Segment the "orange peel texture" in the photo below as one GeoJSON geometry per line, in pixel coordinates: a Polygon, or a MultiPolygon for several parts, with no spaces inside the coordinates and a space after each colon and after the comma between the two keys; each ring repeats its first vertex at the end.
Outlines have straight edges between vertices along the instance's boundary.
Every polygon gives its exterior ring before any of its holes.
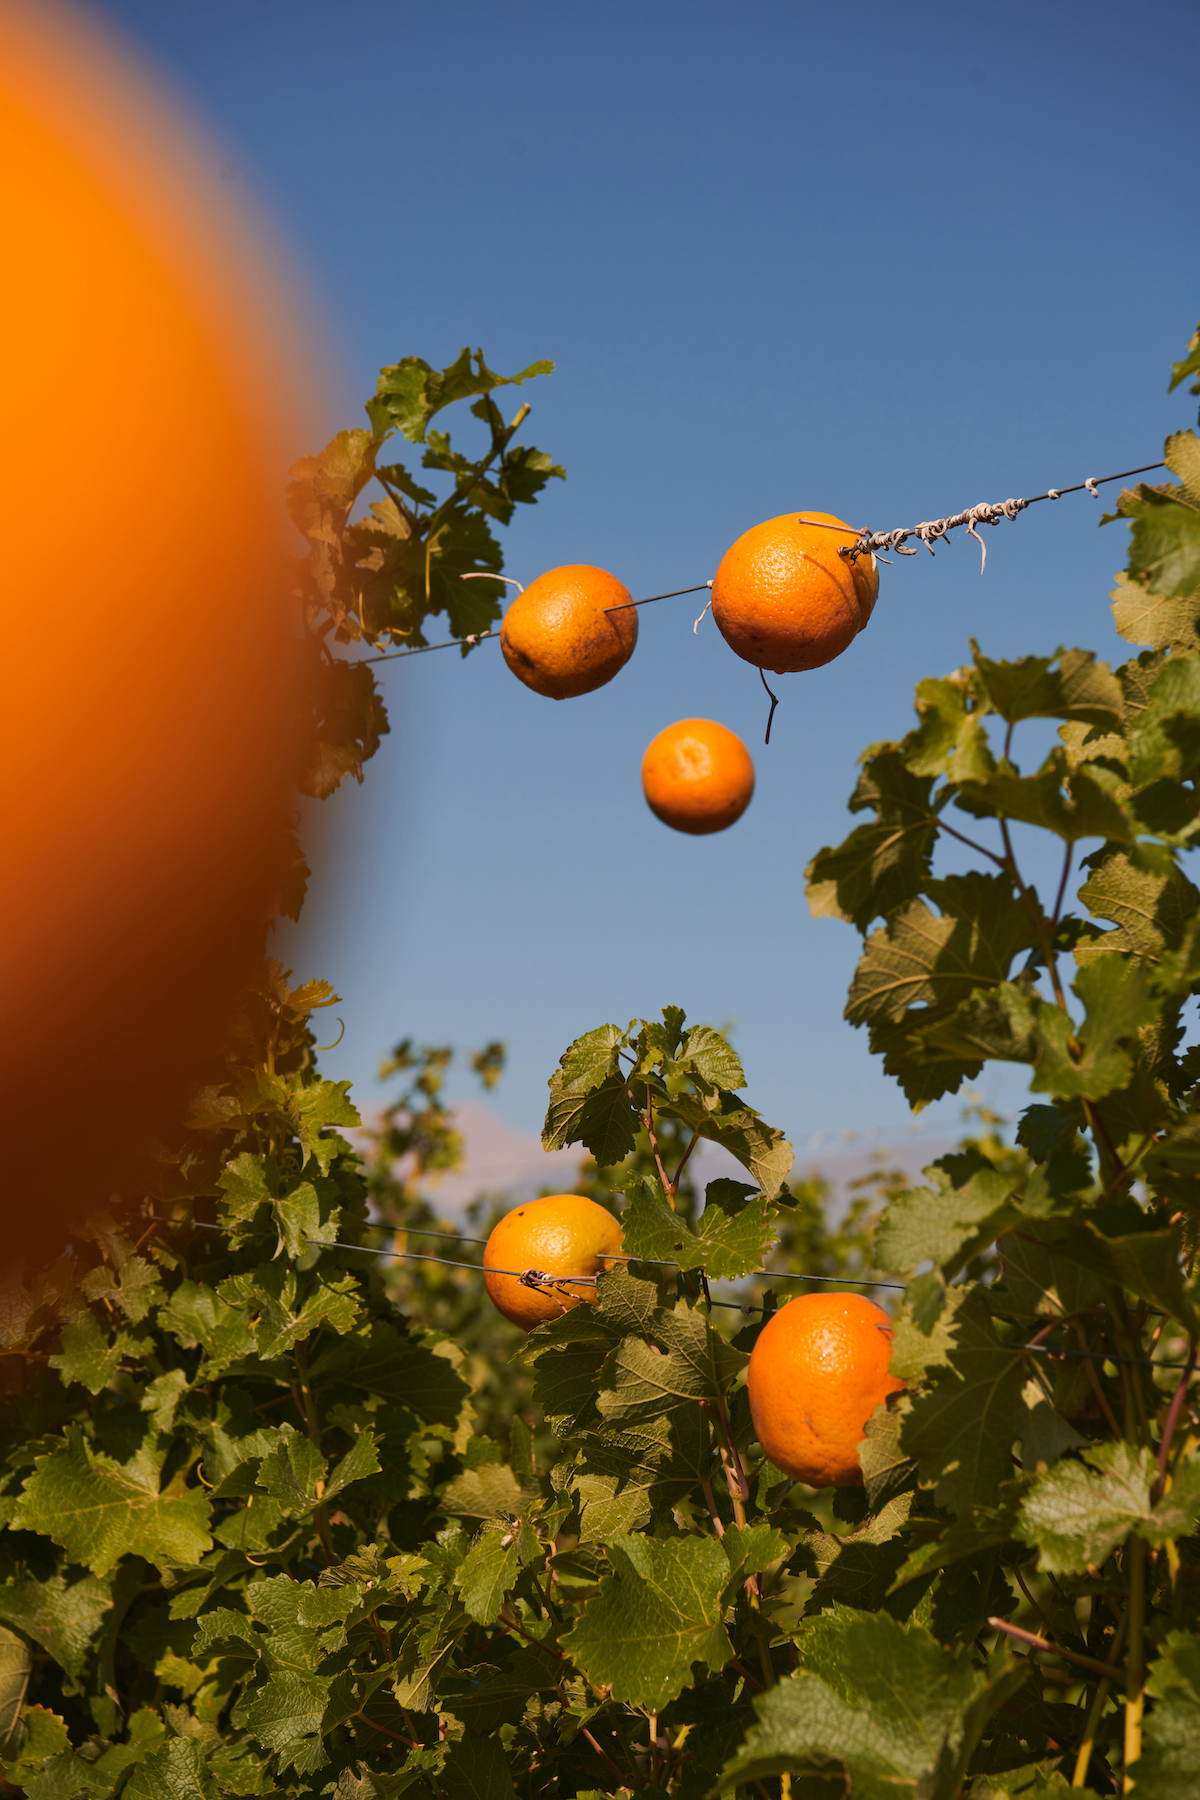
{"type": "Polygon", "coordinates": [[[563,700],[590,692],[608,683],[628,661],[637,643],[638,621],[628,590],[611,574],[590,565],[564,565],[537,577],[509,606],[501,627],[501,649],[508,667],[526,686],[547,697],[563,700]],[[626,607],[617,613],[604,611],[611,606],[626,607]]]}
{"type": "Polygon", "coordinates": [[[742,739],[716,721],[695,718],[679,721],[660,732],[646,749],[642,765],[642,781],[645,798],[655,816],[674,829],[694,836],[725,830],[743,815],[753,795],[755,780],[754,764],[742,739]]]}
{"type": "Polygon", "coordinates": [[[740,657],[761,668],[782,674],[821,667],[842,653],[871,617],[878,591],[878,570],[874,557],[851,560],[838,554],[838,547],[854,544],[858,533],[829,513],[785,514],[754,526],[733,544],[721,561],[712,588],[712,615],[725,640],[740,657]]]}
{"type": "Polygon", "coordinates": [[[526,1331],[596,1296],[595,1277],[613,1266],[609,1259],[621,1251],[624,1236],[618,1219],[584,1195],[560,1194],[527,1202],[509,1212],[493,1229],[484,1251],[485,1285],[494,1304],[505,1317],[526,1331]],[[524,1286],[518,1277],[531,1269],[555,1277],[565,1284],[558,1288],[524,1286]]]}
{"type": "Polygon", "coordinates": [[[748,1396],[756,1434],[764,1454],[780,1470],[814,1487],[855,1485],[863,1480],[857,1453],[867,1421],[877,1405],[905,1384],[888,1372],[893,1334],[890,1317],[872,1301],[852,1293],[808,1294],[790,1301],[769,1321],[755,1343],[747,1375],[748,1396]]]}

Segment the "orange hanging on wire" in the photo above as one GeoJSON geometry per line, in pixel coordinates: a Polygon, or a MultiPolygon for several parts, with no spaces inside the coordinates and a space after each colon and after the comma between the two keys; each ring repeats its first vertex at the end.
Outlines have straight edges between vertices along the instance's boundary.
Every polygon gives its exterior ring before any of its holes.
{"type": "Polygon", "coordinates": [[[710,720],[696,718],[679,721],[660,732],[646,750],[642,765],[642,784],[648,804],[657,817],[672,828],[693,835],[711,834],[731,826],[745,811],[753,794],[755,782],[754,764],[743,741],[725,726],[710,720]]]}
{"type": "Polygon", "coordinates": [[[595,1278],[613,1265],[609,1259],[622,1249],[623,1233],[619,1221],[601,1206],[578,1194],[559,1194],[530,1201],[509,1212],[493,1229],[484,1251],[485,1286],[495,1306],[506,1318],[526,1330],[556,1317],[582,1302],[596,1299],[595,1278]],[[529,1270],[550,1276],[564,1284],[553,1288],[523,1284],[519,1276],[529,1270]]]}
{"type": "Polygon", "coordinates": [[[855,1293],[806,1294],[789,1302],[768,1322],[754,1346],[747,1374],[748,1397],[757,1438],[767,1458],[783,1472],[814,1487],[855,1485],[863,1480],[857,1454],[867,1421],[877,1405],[905,1384],[888,1372],[893,1333],[889,1316],[873,1302],[855,1293]]]}
{"type": "Polygon", "coordinates": [[[782,515],[751,528],[725,553],[712,584],[712,615],[722,635],[739,656],[762,669],[783,673],[818,668],[842,653],[870,618],[878,592],[879,574],[874,556],[851,560],[839,554],[839,546],[853,546],[859,534],[831,514],[812,512],[782,515]]]}
{"type": "Polygon", "coordinates": [[[605,685],[628,662],[638,639],[638,615],[627,589],[611,574],[590,565],[565,565],[539,576],[509,605],[501,629],[501,649],[509,669],[526,685],[544,696],[560,699],[579,696],[605,685]],[[625,610],[605,612],[612,606],[625,610]]]}

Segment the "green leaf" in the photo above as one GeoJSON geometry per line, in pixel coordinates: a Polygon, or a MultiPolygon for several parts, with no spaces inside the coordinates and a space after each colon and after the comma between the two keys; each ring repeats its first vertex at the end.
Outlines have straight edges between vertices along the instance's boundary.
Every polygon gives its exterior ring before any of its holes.
{"type": "Polygon", "coordinates": [[[31,1578],[11,1578],[0,1587],[0,1620],[15,1627],[49,1653],[70,1676],[77,1679],[82,1673],[93,1641],[99,1634],[102,1621],[112,1603],[111,1584],[88,1575],[71,1583],[59,1572],[40,1582],[31,1578]]]}
{"type": "Polygon", "coordinates": [[[1193,594],[1200,586],[1200,509],[1184,500],[1180,490],[1173,491],[1140,483],[1131,491],[1123,492],[1118,503],[1121,516],[1134,520],[1130,541],[1129,571],[1144,583],[1150,592],[1169,598],[1193,594]]]}
{"type": "MultiPolygon", "coordinates": [[[[1172,391],[1191,375],[1200,371],[1200,327],[1189,342],[1189,354],[1182,360],[1173,365],[1172,376],[1168,391],[1172,391]]],[[[1168,449],[1172,440],[1168,439],[1168,449]]]]}
{"type": "Polygon", "coordinates": [[[461,399],[490,393],[501,385],[517,385],[530,378],[553,372],[554,364],[544,360],[533,363],[514,377],[500,376],[486,367],[481,349],[473,353],[465,346],[456,361],[439,372],[418,357],[408,357],[380,371],[375,397],[366,408],[377,436],[381,437],[389,430],[399,428],[413,443],[424,443],[427,424],[439,411],[461,399]]]}
{"type": "Polygon", "coordinates": [[[32,1656],[28,1645],[23,1638],[13,1631],[0,1626],[0,1756],[11,1755],[17,1743],[18,1726],[32,1664],[32,1656]]]}
{"type": "Polygon", "coordinates": [[[657,1184],[639,1182],[632,1188],[629,1205],[622,1216],[625,1252],[634,1257],[676,1262],[682,1270],[704,1269],[711,1279],[733,1279],[760,1268],[778,1235],[767,1217],[769,1202],[754,1189],[725,1178],[708,1184],[705,1209],[693,1233],[684,1219],[664,1202],[657,1184]]]}
{"type": "Polygon", "coordinates": [[[965,781],[957,790],[956,805],[974,816],[984,818],[1000,817],[1047,829],[1070,843],[1090,837],[1127,842],[1135,836],[1135,825],[1122,801],[1127,786],[1112,771],[1097,763],[1078,763],[1073,769],[1066,747],[1054,748],[1036,774],[1024,778],[1004,765],[986,780],[965,781]]]}
{"type": "Polygon", "coordinates": [[[499,1615],[507,1594],[515,1582],[520,1570],[520,1557],[516,1541],[504,1542],[511,1534],[493,1530],[484,1533],[474,1545],[455,1574],[455,1583],[461,1595],[464,1607],[472,1619],[482,1625],[491,1625],[499,1615]]]}
{"type": "Polygon", "coordinates": [[[136,1458],[125,1467],[87,1445],[77,1427],[68,1427],[66,1447],[36,1458],[34,1472],[24,1485],[14,1522],[18,1528],[42,1533],[63,1546],[72,1560],[89,1567],[96,1576],[106,1576],[125,1554],[139,1555],[162,1569],[193,1566],[213,1546],[208,1530],[210,1507],[203,1487],[185,1488],[177,1477],[160,1493],[155,1470],[136,1458]]]}
{"type": "Polygon", "coordinates": [[[427,1422],[453,1428],[471,1391],[448,1356],[412,1341],[383,1319],[374,1321],[369,1330],[331,1345],[309,1365],[312,1382],[337,1379],[405,1406],[427,1422]]]}
{"type": "Polygon", "coordinates": [[[515,1800],[516,1793],[509,1765],[500,1740],[494,1736],[482,1737],[469,1732],[452,1746],[438,1781],[448,1800],[515,1800]]]}
{"type": "Polygon", "coordinates": [[[549,1083],[551,1098],[542,1134],[543,1148],[551,1150],[582,1141],[602,1168],[620,1161],[634,1148],[638,1116],[628,1096],[625,1077],[616,1055],[626,1036],[614,1025],[606,1025],[583,1035],[567,1049],[549,1083]]]}
{"type": "Polygon", "coordinates": [[[722,1035],[708,1025],[697,1025],[690,1030],[678,1054],[677,1062],[689,1076],[693,1074],[716,1088],[729,1091],[741,1089],[745,1084],[745,1077],[740,1060],[722,1035]]]}
{"type": "Polygon", "coordinates": [[[1159,1655],[1147,1672],[1146,1690],[1155,1699],[1144,1726],[1144,1744],[1141,1758],[1135,1766],[1133,1792],[1137,1800],[1200,1800],[1200,1643],[1193,1633],[1181,1630],[1168,1631],[1159,1655]]]}
{"type": "Polygon", "coordinates": [[[926,884],[928,893],[943,910],[940,918],[919,898],[868,937],[850,991],[845,1016],[855,1025],[879,1020],[898,1022],[915,1006],[950,1009],[981,986],[1006,981],[1013,958],[1035,941],[1029,915],[1007,876],[991,876],[974,872],[926,884]]]}
{"type": "Polygon", "coordinates": [[[270,1203],[271,1191],[267,1176],[264,1157],[244,1152],[230,1158],[216,1182],[224,1197],[221,1207],[221,1222],[231,1225],[252,1220],[261,1205],[270,1203]]]}
{"type": "Polygon", "coordinates": [[[200,1745],[195,1738],[177,1736],[171,1738],[144,1761],[135,1766],[122,1792],[127,1800],[217,1800],[219,1790],[200,1745]]]}
{"type": "Polygon", "coordinates": [[[985,778],[995,767],[984,726],[985,709],[980,707],[974,671],[968,668],[951,677],[919,681],[915,691],[914,706],[922,723],[904,739],[901,748],[907,768],[915,775],[945,775],[953,782],[985,778]]]}
{"type": "Polygon", "coordinates": [[[888,918],[916,897],[928,877],[938,828],[931,800],[933,777],[913,775],[897,745],[880,745],[864,754],[863,772],[849,803],[850,811],[875,810],[876,822],[857,827],[838,849],[821,849],[806,869],[808,904],[813,917],[831,916],[850,921],[863,931],[879,915],[888,918]]]}
{"type": "Polygon", "coordinates": [[[1157,1014],[1159,1003],[1150,990],[1144,966],[1115,952],[1097,958],[1081,970],[1072,989],[1084,1003],[1087,1015],[1077,1034],[1067,1014],[1058,1006],[1040,1005],[1033,1016],[1038,1053],[1030,1088],[1061,1098],[1086,1097],[1097,1100],[1128,1082],[1134,1065],[1125,1044],[1157,1014]],[[1078,1036],[1079,1055],[1072,1054],[1071,1039],[1078,1036]]]}
{"type": "Polygon", "coordinates": [[[1189,1535],[1200,1516],[1200,1461],[1187,1462],[1166,1496],[1154,1505],[1150,1491],[1157,1472],[1153,1453],[1121,1441],[1086,1448],[1083,1460],[1062,1460],[1037,1479],[1022,1502],[1018,1516],[1017,1537],[1039,1549],[1039,1567],[1053,1574],[1079,1574],[1102,1565],[1133,1531],[1157,1548],[1170,1539],[1189,1535]]]}
{"type": "Polygon", "coordinates": [[[106,1388],[112,1379],[120,1361],[123,1347],[120,1335],[110,1343],[90,1310],[82,1308],[63,1325],[60,1350],[48,1358],[49,1366],[58,1369],[64,1384],[78,1383],[94,1396],[106,1388]]]}
{"type": "MultiPolygon", "coordinates": [[[[1057,1256],[1069,1258],[1101,1278],[1132,1293],[1173,1317],[1191,1334],[1200,1334],[1200,1320],[1190,1298],[1183,1270],[1183,1236],[1179,1225],[1158,1231],[1136,1230],[1121,1236],[1115,1220],[1085,1217],[1058,1225],[1047,1220],[1039,1230],[1057,1256]]],[[[1139,1217],[1137,1209],[1131,1209],[1134,1220],[1139,1217]]]]}
{"type": "Polygon", "coordinates": [[[838,1605],[815,1620],[803,1636],[804,1671],[778,1683],[755,1701],[757,1722],[719,1780],[721,1789],[747,1784],[789,1771],[795,1776],[828,1774],[832,1762],[857,1800],[898,1800],[899,1795],[936,1792],[930,1780],[946,1752],[956,1752],[964,1733],[964,1712],[985,1690],[985,1678],[964,1658],[941,1647],[929,1632],[919,1627],[906,1628],[885,1614],[864,1614],[838,1605]]]}
{"type": "Polygon", "coordinates": [[[908,1190],[894,1198],[876,1227],[874,1257],[877,1267],[886,1272],[906,1273],[925,1260],[947,1266],[951,1274],[1008,1227],[1015,1213],[1009,1203],[1012,1191],[1010,1181],[990,1164],[964,1169],[965,1157],[947,1157],[923,1170],[932,1186],[908,1190]]]}
{"type": "MultiPolygon", "coordinates": [[[[74,1793],[78,1778],[74,1765],[77,1759],[62,1757],[69,1741],[67,1724],[59,1715],[39,1705],[25,1707],[21,1720],[22,1736],[19,1750],[4,1763],[5,1779],[12,1788],[27,1791],[34,1790],[34,1782],[44,1795],[48,1785],[43,1772],[50,1759],[69,1760],[71,1766],[68,1774],[75,1777],[68,1791],[74,1793]]],[[[58,1800],[58,1793],[51,1787],[52,1800],[58,1800]]]]}
{"type": "Polygon", "coordinates": [[[595,1687],[611,1685],[612,1698],[658,1712],[692,1682],[692,1665],[722,1668],[733,1652],[721,1619],[721,1597],[730,1574],[728,1558],[715,1538],[654,1539],[623,1534],[608,1544],[608,1556],[613,1572],[601,1581],[600,1589],[561,1643],[595,1687]]]}
{"type": "Polygon", "coordinates": [[[1010,724],[1038,716],[1081,721],[1108,731],[1120,731],[1124,716],[1124,701],[1120,685],[1106,663],[1098,662],[1092,651],[1059,649],[1052,657],[1027,656],[1012,662],[995,662],[985,657],[971,641],[979,683],[991,706],[1010,724]]]}
{"type": "Polygon", "coordinates": [[[442,1505],[447,1512],[462,1516],[489,1519],[514,1516],[522,1511],[538,1493],[538,1484],[534,1481],[522,1484],[509,1466],[496,1462],[465,1471],[448,1483],[442,1495],[442,1505]]]}
{"type": "Polygon", "coordinates": [[[1115,950],[1158,961],[1165,951],[1179,949],[1188,926],[1200,907],[1200,891],[1168,860],[1159,868],[1146,867],[1146,858],[1108,847],[1090,860],[1091,872],[1078,894],[1092,917],[1110,920],[1117,929],[1092,942],[1084,941],[1074,950],[1077,962],[1084,964],[1115,950]]]}
{"type": "Polygon", "coordinates": [[[376,443],[371,433],[363,429],[339,431],[318,456],[303,456],[292,466],[286,496],[290,515],[300,531],[312,541],[331,542],[350,511],[354,501],[374,475],[376,443]]]}
{"type": "Polygon", "coordinates": [[[1011,1455],[1025,1375],[1022,1351],[999,1343],[983,1291],[975,1287],[949,1289],[947,1309],[929,1339],[902,1320],[898,1321],[891,1371],[905,1379],[921,1378],[924,1388],[906,1399],[900,1438],[902,1451],[918,1461],[922,1485],[934,1487],[937,1504],[959,1514],[992,1499],[1011,1469],[1011,1455]]]}
{"type": "Polygon", "coordinates": [[[1171,597],[1151,593],[1141,582],[1121,573],[1112,594],[1112,609],[1116,630],[1127,641],[1160,650],[1175,647],[1194,650],[1200,646],[1196,623],[1200,615],[1200,593],[1171,597]]]}
{"type": "Polygon", "coordinates": [[[660,1111],[668,1117],[676,1117],[697,1135],[720,1145],[748,1170],[767,1201],[775,1200],[782,1190],[795,1161],[793,1146],[777,1128],[767,1125],[756,1111],[722,1090],[715,1107],[703,1098],[681,1093],[662,1098],[660,1111]]]}

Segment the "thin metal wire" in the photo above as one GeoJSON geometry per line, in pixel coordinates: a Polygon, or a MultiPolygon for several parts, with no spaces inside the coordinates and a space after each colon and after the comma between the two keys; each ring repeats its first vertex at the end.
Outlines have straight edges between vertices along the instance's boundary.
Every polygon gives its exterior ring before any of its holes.
{"type": "Polygon", "coordinates": [[[452,647],[462,648],[464,645],[472,647],[490,638],[498,637],[501,633],[494,631],[489,631],[483,633],[471,634],[461,639],[448,640],[440,643],[416,647],[405,650],[381,654],[358,659],[362,663],[373,663],[394,660],[404,657],[452,647]]]}
{"type": "Polygon", "coordinates": [[[906,539],[917,536],[933,554],[933,543],[945,540],[947,532],[963,525],[980,543],[983,554],[982,568],[986,562],[986,548],[976,528],[979,523],[994,525],[1003,517],[1012,520],[1028,506],[1050,499],[1056,500],[1071,492],[1087,490],[1098,500],[1098,486],[1167,466],[1162,461],[1098,478],[1087,478],[1081,482],[1061,489],[1051,488],[1044,493],[1026,498],[1013,498],[1001,503],[982,503],[954,515],[923,523],[913,528],[898,528],[889,532],[860,531],[855,545],[839,547],[839,552],[853,562],[863,555],[889,550],[905,556],[916,555],[916,551],[902,547],[906,539]]]}
{"type": "MultiPolygon", "coordinates": [[[[598,1277],[539,1276],[538,1270],[508,1270],[420,1253],[311,1238],[305,1238],[306,1246],[406,1260],[415,1260],[464,1269],[474,1273],[493,1273],[514,1277],[534,1286],[596,1286],[598,1277]]],[[[1111,1363],[1175,1370],[1189,1368],[1188,1363],[1055,1347],[1041,1343],[1004,1346],[1013,1350],[1111,1363]]],[[[764,1269],[749,1272],[744,1279],[794,1280],[823,1285],[839,1285],[847,1291],[860,1287],[904,1291],[905,1283],[822,1276],[764,1269]]],[[[708,1299],[708,1304],[749,1314],[769,1312],[770,1307],[746,1302],[708,1299]]],[[[176,1221],[152,1213],[150,1217],[166,1224],[179,1224],[229,1235],[228,1227],[196,1220],[176,1221]]],[[[635,1262],[679,1269],[680,1265],[672,1260],[616,1254],[605,1260],[628,1263],[635,1262]]],[[[483,1240],[414,1228],[415,1234],[434,1236],[460,1242],[487,1243],[483,1240]]],[[[275,1232],[255,1232],[242,1235],[265,1241],[278,1238],[275,1232]]]]}
{"type": "Polygon", "coordinates": [[[653,603],[663,599],[712,589],[712,580],[707,582],[680,590],[675,590],[645,599],[618,604],[601,609],[605,613],[633,608],[653,603]]]}

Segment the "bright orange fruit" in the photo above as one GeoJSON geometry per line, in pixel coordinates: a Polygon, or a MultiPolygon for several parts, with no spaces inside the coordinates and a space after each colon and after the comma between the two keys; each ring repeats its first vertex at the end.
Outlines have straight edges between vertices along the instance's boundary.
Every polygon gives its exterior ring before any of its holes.
{"type": "Polygon", "coordinates": [[[780,1470],[814,1487],[855,1485],[863,1480],[857,1454],[867,1421],[878,1404],[905,1384],[888,1372],[893,1332],[888,1314],[861,1295],[843,1292],[806,1294],[789,1302],[769,1321],[756,1342],[747,1373],[748,1394],[756,1435],[767,1458],[780,1470]]]}
{"type": "Polygon", "coordinates": [[[641,770],[645,798],[657,817],[673,828],[696,836],[725,829],[743,814],[753,795],[755,780],[754,762],[740,737],[715,721],[695,718],[677,722],[658,734],[646,750],[641,770]]]}
{"type": "Polygon", "coordinates": [[[629,592],[613,575],[590,565],[566,565],[539,576],[509,605],[501,629],[501,650],[511,671],[537,693],[557,699],[579,696],[606,684],[627,662],[638,640],[638,617],[629,592]],[[604,610],[615,605],[626,609],[612,613],[604,610]]]}
{"type": "Polygon", "coordinates": [[[596,1297],[595,1277],[612,1266],[610,1258],[622,1249],[623,1233],[618,1219],[588,1198],[575,1194],[559,1194],[530,1201],[509,1212],[493,1229],[484,1252],[485,1285],[494,1304],[505,1317],[526,1330],[596,1297]],[[522,1285],[520,1274],[532,1270],[558,1278],[564,1285],[552,1289],[522,1285]]]}
{"type": "Polygon", "coordinates": [[[736,653],[758,667],[780,673],[818,668],[841,654],[869,619],[878,593],[878,568],[873,556],[851,560],[838,554],[839,546],[853,545],[858,534],[831,514],[785,514],[750,528],[724,555],[712,586],[712,611],[719,630],[736,653]]]}

